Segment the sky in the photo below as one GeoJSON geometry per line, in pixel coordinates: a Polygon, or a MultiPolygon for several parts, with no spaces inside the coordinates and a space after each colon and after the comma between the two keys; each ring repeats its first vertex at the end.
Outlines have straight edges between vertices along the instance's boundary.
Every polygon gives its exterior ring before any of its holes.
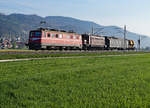
{"type": "Polygon", "coordinates": [[[101,25],[107,26],[112,25],[118,26],[123,28],[124,25],[126,25],[128,30],[132,32],[133,32],[150,36],[150,12],[150,0],[0,0],[0,13],[8,14],[15,13],[30,14],[34,14],[45,17],[46,16],[64,16],[71,17],[83,20],[93,21],[101,25]]]}

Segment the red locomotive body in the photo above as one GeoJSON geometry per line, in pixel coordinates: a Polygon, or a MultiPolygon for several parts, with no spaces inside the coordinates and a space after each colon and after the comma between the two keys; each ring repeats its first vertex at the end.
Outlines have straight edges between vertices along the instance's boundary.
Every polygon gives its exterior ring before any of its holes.
{"type": "Polygon", "coordinates": [[[72,49],[76,48],[77,49],[81,49],[82,47],[82,42],[81,35],[75,33],[71,33],[63,31],[50,30],[46,29],[40,29],[38,30],[30,31],[29,42],[29,49],[57,49],[55,48],[59,49],[63,49],[67,48],[72,49]]]}

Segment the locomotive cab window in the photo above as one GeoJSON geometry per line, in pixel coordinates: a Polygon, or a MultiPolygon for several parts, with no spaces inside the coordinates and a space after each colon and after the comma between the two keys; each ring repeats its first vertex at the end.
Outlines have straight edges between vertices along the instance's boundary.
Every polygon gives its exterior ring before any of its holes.
{"type": "Polygon", "coordinates": [[[41,32],[35,32],[35,36],[40,37],[41,36],[41,32]]]}
{"type": "Polygon", "coordinates": [[[36,37],[40,37],[41,36],[41,32],[31,32],[30,34],[31,38],[32,36],[36,37]]]}

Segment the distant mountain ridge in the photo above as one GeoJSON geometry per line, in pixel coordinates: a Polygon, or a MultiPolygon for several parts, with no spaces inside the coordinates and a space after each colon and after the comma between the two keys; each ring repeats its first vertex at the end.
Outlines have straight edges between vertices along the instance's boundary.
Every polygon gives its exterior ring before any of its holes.
{"type": "MultiPolygon", "coordinates": [[[[0,13],[0,37],[7,38],[19,36],[21,36],[23,41],[27,41],[29,31],[37,28],[40,27],[40,22],[42,21],[46,21],[46,24],[42,26],[49,27],[55,29],[60,29],[68,31],[68,30],[72,30],[76,32],[81,34],[84,33],[91,33],[92,29],[93,26],[95,31],[98,34],[106,36],[122,37],[123,39],[123,29],[119,27],[115,26],[103,26],[90,21],[85,21],[69,17],[59,16],[52,16],[42,17],[35,15],[14,14],[7,15],[0,13]]],[[[150,37],[138,34],[131,32],[128,31],[127,34],[127,39],[131,39],[135,41],[136,43],[139,38],[139,36],[142,36],[142,47],[145,47],[150,46],[150,37]]]]}

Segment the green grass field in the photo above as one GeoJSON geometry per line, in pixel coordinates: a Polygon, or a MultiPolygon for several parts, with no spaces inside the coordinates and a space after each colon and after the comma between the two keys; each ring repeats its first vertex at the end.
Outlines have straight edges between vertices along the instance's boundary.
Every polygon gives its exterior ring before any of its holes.
{"type": "Polygon", "coordinates": [[[79,58],[73,59],[69,58],[55,58],[44,60],[21,61],[17,62],[0,63],[0,108],[146,108],[150,108],[150,55],[139,55],[133,56],[106,57],[98,58],[79,58]]]}
{"type": "MultiPolygon", "coordinates": [[[[10,54],[12,53],[8,54],[2,53],[1,52],[0,50],[0,60],[9,59],[14,59],[29,58],[37,58],[52,57],[69,57],[84,56],[88,56],[86,57],[91,56],[96,56],[111,55],[118,55],[133,54],[150,54],[150,52],[90,52],[92,53],[87,52],[71,53],[66,53],[68,52],[64,53],[60,53],[62,54],[57,53],[53,53],[49,54],[45,53],[45,54],[41,52],[42,53],[36,53],[30,54],[32,53],[27,54],[29,53],[15,54],[10,54]]],[[[6,51],[1,51],[4,52],[6,51]]]]}

